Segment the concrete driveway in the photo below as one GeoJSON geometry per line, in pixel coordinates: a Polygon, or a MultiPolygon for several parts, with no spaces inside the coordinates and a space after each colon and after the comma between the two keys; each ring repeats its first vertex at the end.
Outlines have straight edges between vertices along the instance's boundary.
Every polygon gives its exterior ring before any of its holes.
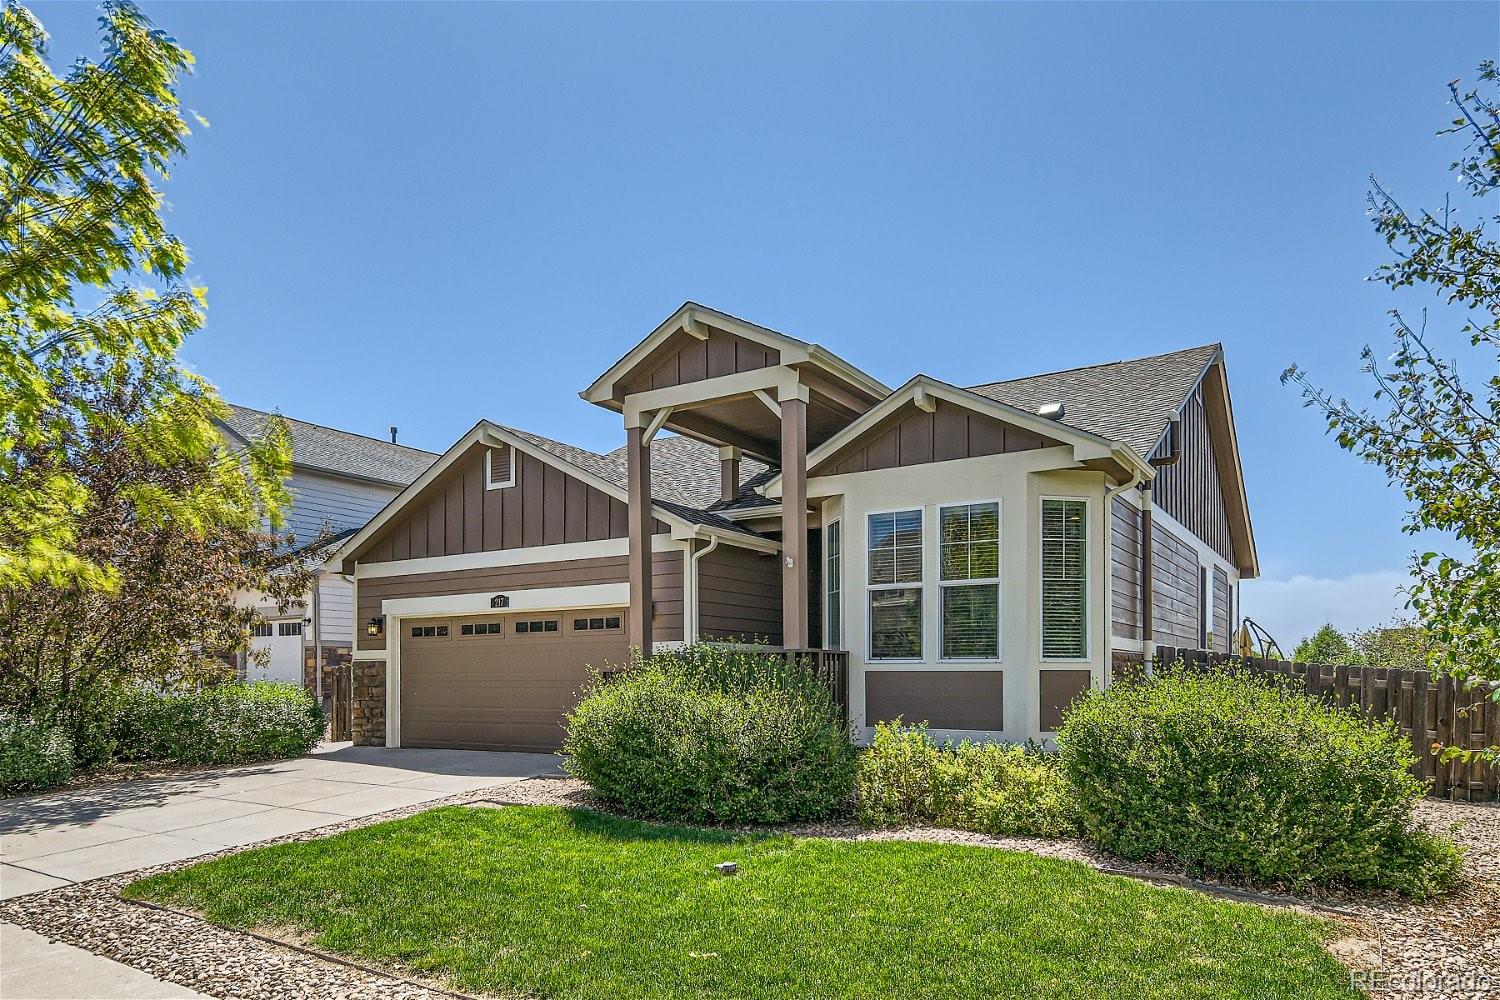
{"type": "Polygon", "coordinates": [[[0,899],[196,856],[443,797],[559,770],[559,759],[550,755],[472,751],[366,748],[335,745],[299,759],[27,797],[0,802],[0,899]]]}
{"type": "MultiPolygon", "coordinates": [[[[272,764],[253,765],[0,801],[0,898],[23,895],[81,881],[193,857],[389,810],[560,770],[558,757],[539,754],[408,749],[356,748],[343,744],[326,746],[306,757],[272,764]]],[[[78,948],[48,941],[20,927],[0,924],[0,997],[155,998],[203,996],[78,948]]]]}

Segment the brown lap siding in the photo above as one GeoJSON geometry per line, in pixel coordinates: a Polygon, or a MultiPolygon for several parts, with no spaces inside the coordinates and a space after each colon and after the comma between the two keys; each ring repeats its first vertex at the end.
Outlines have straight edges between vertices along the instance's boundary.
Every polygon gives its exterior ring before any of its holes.
{"type": "Polygon", "coordinates": [[[730,639],[759,640],[778,646],[782,641],[781,580],[779,559],[774,555],[766,555],[735,547],[721,546],[700,558],[698,568],[699,631],[702,639],[730,639]]]}
{"type": "MultiPolygon", "coordinates": [[[[360,649],[384,648],[387,636],[369,637],[364,627],[370,618],[382,615],[381,602],[391,599],[577,586],[628,582],[626,556],[615,556],[499,567],[358,579],[356,586],[357,617],[356,632],[360,649]]],[[[683,553],[678,549],[653,554],[653,596],[658,638],[671,641],[683,639],[683,553]]]]}

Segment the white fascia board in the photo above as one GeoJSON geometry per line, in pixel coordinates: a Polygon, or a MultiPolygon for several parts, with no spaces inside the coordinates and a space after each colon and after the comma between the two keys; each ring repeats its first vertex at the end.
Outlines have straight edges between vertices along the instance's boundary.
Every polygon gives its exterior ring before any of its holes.
{"type": "MultiPolygon", "coordinates": [[[[918,375],[813,451],[807,456],[807,468],[812,469],[915,397],[919,389],[931,396],[964,408],[989,415],[1046,437],[1061,440],[1072,447],[1076,461],[1098,458],[1114,458],[1150,477],[1155,471],[1128,447],[1108,439],[962,389],[924,375],[918,375]]],[[[781,497],[781,476],[777,475],[760,487],[763,495],[773,498],[781,497]]]]}
{"type": "Polygon", "coordinates": [[[757,391],[777,390],[778,396],[784,393],[795,394],[800,387],[797,374],[794,370],[780,366],[771,366],[630,394],[624,401],[623,410],[626,427],[644,426],[650,413],[669,407],[685,407],[696,404],[751,395],[757,391]]]}
{"type": "Polygon", "coordinates": [[[731,333],[776,349],[780,352],[804,352],[808,345],[786,335],[739,320],[713,309],[687,301],[589,386],[579,394],[584,400],[595,403],[611,403],[614,383],[627,371],[672,336],[684,328],[690,320],[706,321],[710,324],[731,333]]]}
{"type": "Polygon", "coordinates": [[[612,394],[615,382],[627,371],[673,335],[693,322],[707,323],[732,334],[776,349],[780,356],[779,366],[810,363],[879,397],[889,394],[889,388],[837,355],[822,347],[737,318],[697,303],[687,302],[578,395],[586,401],[612,407],[617,406],[612,394]]]}
{"type": "MultiPolygon", "coordinates": [[[[399,493],[360,531],[342,544],[324,562],[322,569],[327,572],[342,572],[342,562],[347,553],[355,551],[383,527],[411,500],[455,463],[467,449],[476,443],[501,442],[552,466],[624,503],[629,503],[628,492],[596,474],[557,455],[536,446],[522,438],[487,420],[482,420],[452,446],[419,478],[399,493]]],[[[690,522],[652,503],[652,515],[674,526],[693,526],[690,522]]]]}
{"type": "Polygon", "coordinates": [[[781,543],[773,539],[737,531],[728,531],[704,525],[692,525],[685,528],[674,528],[671,534],[672,538],[681,541],[718,538],[720,543],[763,553],[773,554],[781,551],[781,543]]]}
{"type": "MultiPolygon", "coordinates": [[[[612,538],[603,540],[457,554],[448,556],[426,557],[355,565],[355,579],[386,578],[429,573],[496,568],[628,555],[628,538],[612,538]]],[[[670,535],[653,535],[652,552],[670,551],[678,547],[670,535]]]]}
{"type": "Polygon", "coordinates": [[[455,462],[460,455],[481,438],[487,422],[481,420],[452,445],[420,476],[397,494],[358,532],[335,549],[326,559],[322,568],[328,572],[341,573],[342,562],[346,555],[355,551],[384,526],[413,498],[434,481],[455,462]]]}
{"type": "Polygon", "coordinates": [[[491,604],[492,592],[387,599],[382,602],[382,614],[388,617],[427,617],[490,613],[506,613],[594,608],[625,607],[630,604],[629,583],[604,584],[503,591],[509,598],[508,607],[496,609],[491,604]]]}

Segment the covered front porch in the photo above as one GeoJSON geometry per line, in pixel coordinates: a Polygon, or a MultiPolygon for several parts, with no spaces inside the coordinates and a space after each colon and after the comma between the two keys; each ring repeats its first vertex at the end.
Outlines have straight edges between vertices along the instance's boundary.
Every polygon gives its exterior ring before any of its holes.
{"type": "Polygon", "coordinates": [[[678,310],[582,393],[582,398],[622,414],[625,435],[628,473],[630,605],[627,618],[630,643],[645,652],[652,650],[652,440],[666,430],[719,447],[720,495],[706,515],[779,543],[780,631],[783,647],[792,653],[824,646],[811,596],[816,594],[817,562],[807,494],[808,455],[888,395],[890,390],[824,349],[690,302],[678,310]],[[746,455],[766,464],[781,480],[781,501],[777,505],[753,492],[741,477],[741,461],[746,455]]]}

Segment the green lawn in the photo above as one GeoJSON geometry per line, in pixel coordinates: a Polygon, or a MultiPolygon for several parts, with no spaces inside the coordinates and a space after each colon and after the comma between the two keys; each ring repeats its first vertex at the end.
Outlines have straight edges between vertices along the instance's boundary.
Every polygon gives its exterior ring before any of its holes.
{"type": "Polygon", "coordinates": [[[221,923],[246,927],[301,928],[319,948],[374,962],[391,961],[444,978],[460,990],[566,998],[1012,998],[1348,998],[1348,975],[1320,945],[1330,928],[1320,921],[1099,874],[1086,866],[986,848],[894,842],[850,842],[753,836],[659,826],[552,807],[448,808],[319,840],[253,850],[134,883],[124,894],[196,910],[221,923]],[[726,859],[740,862],[740,875],[722,878],[711,866],[726,859]]]}

